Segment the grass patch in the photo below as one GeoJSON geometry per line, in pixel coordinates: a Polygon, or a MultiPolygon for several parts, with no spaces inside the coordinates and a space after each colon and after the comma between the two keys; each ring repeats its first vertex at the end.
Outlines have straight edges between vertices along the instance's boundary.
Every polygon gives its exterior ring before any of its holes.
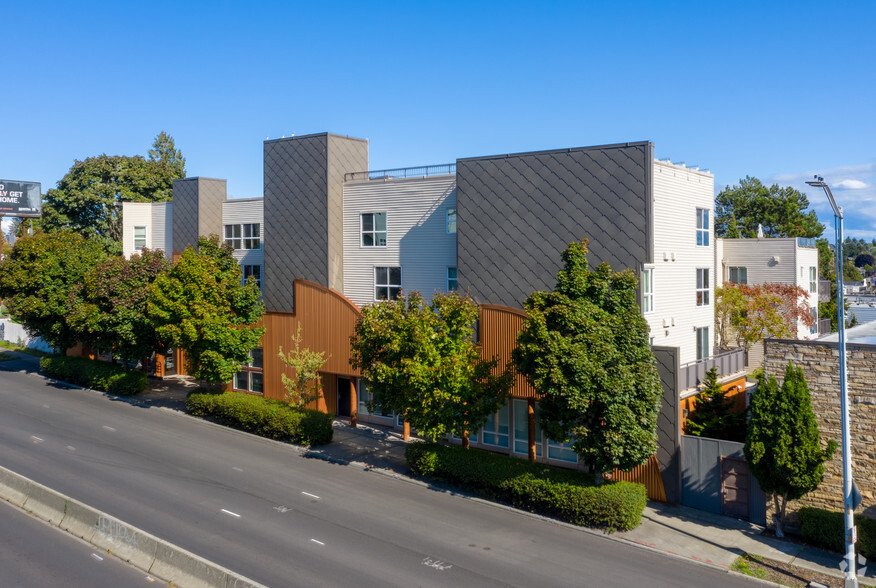
{"type": "Polygon", "coordinates": [[[767,559],[761,556],[746,553],[736,559],[730,567],[732,571],[785,586],[797,588],[802,588],[810,586],[810,582],[815,582],[827,586],[841,586],[843,582],[837,567],[837,575],[830,575],[785,563],[767,559]]]}
{"type": "Polygon", "coordinates": [[[6,353],[0,352],[0,362],[9,361],[10,361],[18,359],[16,356],[6,353]]]}

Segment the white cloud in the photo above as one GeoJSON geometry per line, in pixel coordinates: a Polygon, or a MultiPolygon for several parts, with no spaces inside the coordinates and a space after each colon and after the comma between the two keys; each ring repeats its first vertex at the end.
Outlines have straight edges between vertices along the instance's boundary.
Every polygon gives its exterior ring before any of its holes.
{"type": "Polygon", "coordinates": [[[847,179],[849,180],[844,180],[837,183],[836,186],[838,189],[849,190],[858,190],[867,188],[868,184],[859,180],[851,179],[847,179]]]}

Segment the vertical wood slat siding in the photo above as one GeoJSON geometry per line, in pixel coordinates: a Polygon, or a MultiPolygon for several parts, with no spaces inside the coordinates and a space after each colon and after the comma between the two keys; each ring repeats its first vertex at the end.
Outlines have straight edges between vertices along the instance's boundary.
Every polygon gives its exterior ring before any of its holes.
{"type": "MultiPolygon", "coordinates": [[[[479,335],[482,357],[489,359],[496,357],[499,361],[494,373],[501,373],[506,365],[511,365],[512,360],[511,353],[516,346],[517,335],[522,329],[527,316],[523,311],[508,307],[484,304],[479,307],[479,335]]],[[[537,396],[533,387],[528,383],[523,375],[515,373],[511,394],[513,398],[533,398],[537,396]]]]}
{"type": "Polygon", "coordinates": [[[623,472],[616,469],[612,474],[613,480],[622,480],[639,483],[643,484],[646,488],[648,499],[661,502],[667,502],[663,481],[661,476],[659,463],[656,454],[649,457],[648,462],[634,468],[629,472],[623,472]]]}

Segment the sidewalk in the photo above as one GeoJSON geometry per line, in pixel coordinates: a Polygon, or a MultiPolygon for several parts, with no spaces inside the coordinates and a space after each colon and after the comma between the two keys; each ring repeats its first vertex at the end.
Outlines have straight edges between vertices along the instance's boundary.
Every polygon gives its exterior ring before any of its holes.
{"type": "MultiPolygon", "coordinates": [[[[840,555],[761,535],[763,527],[746,522],[682,506],[671,506],[648,502],[640,526],[629,532],[611,534],[612,538],[633,543],[687,559],[726,569],[743,553],[754,555],[831,575],[841,580],[840,555]]],[[[404,458],[405,443],[397,432],[369,425],[350,426],[348,419],[336,419],[334,423],[334,438],[332,443],[309,450],[304,455],[347,463],[354,463],[400,477],[408,475],[409,471],[404,458]]],[[[163,381],[150,379],[151,388],[129,401],[140,406],[161,408],[183,412],[185,396],[196,384],[188,377],[169,377],[163,381]]],[[[0,348],[0,353],[13,353],[18,360],[0,362],[0,370],[38,372],[39,358],[0,348]]],[[[865,577],[858,576],[862,585],[876,586],[876,563],[865,577]]]]}

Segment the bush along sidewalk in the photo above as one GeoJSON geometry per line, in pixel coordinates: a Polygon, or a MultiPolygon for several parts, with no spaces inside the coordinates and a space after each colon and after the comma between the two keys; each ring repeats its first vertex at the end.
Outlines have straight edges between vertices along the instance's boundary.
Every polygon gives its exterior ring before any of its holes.
{"type": "Polygon", "coordinates": [[[186,400],[186,409],[189,414],[206,418],[217,423],[268,438],[314,446],[330,443],[333,435],[332,423],[333,419],[332,415],[315,410],[296,408],[282,401],[236,392],[225,392],[215,393],[198,388],[188,394],[186,400]]]}
{"type": "Polygon", "coordinates": [[[563,520],[578,525],[624,531],[638,527],[647,501],[645,487],[640,484],[622,481],[595,486],[592,475],[577,471],[557,469],[511,457],[479,450],[426,442],[414,442],[406,447],[406,459],[413,472],[426,478],[451,484],[489,499],[505,502],[517,508],[563,520]]]}
{"type": "Polygon", "coordinates": [[[138,394],[147,388],[148,382],[146,374],[138,370],[126,370],[121,366],[115,365],[102,361],[78,357],[52,356],[45,356],[40,359],[40,370],[46,376],[69,383],[122,396],[138,394]]]}
{"type": "MultiPolygon", "coordinates": [[[[845,552],[845,543],[843,513],[810,507],[802,507],[798,512],[798,517],[801,535],[806,542],[816,546],[840,553],[845,552]]],[[[870,560],[876,559],[876,521],[860,515],[855,515],[854,520],[857,530],[856,552],[870,560]]]]}

